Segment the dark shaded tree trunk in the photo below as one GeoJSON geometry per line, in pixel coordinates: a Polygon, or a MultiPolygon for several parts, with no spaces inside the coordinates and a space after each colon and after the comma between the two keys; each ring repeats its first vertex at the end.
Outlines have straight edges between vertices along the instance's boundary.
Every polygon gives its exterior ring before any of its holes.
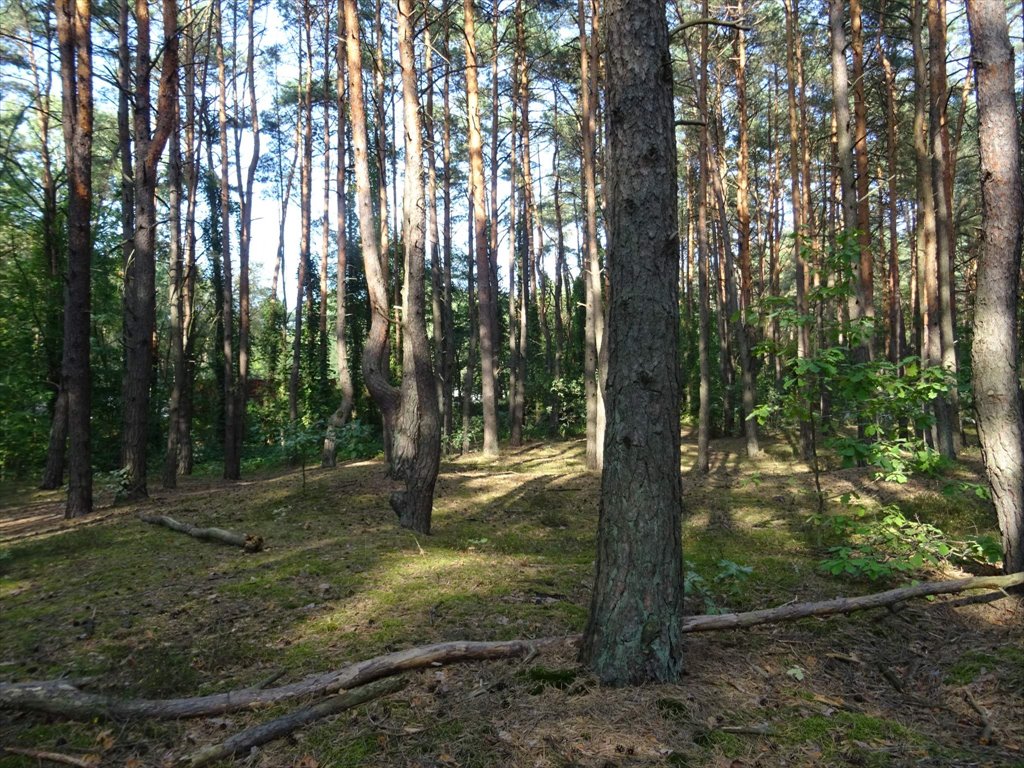
{"type": "Polygon", "coordinates": [[[972,53],[977,69],[977,95],[981,170],[983,230],[978,269],[972,361],[979,436],[989,484],[1003,539],[1003,568],[1006,573],[1024,572],[1024,425],[1016,329],[1021,251],[1021,222],[1024,215],[1019,157],[1019,130],[1015,112],[1013,57],[1006,20],[1005,5],[999,0],[972,0],[968,7],[972,53]]]}
{"type": "Polygon", "coordinates": [[[601,495],[597,569],[589,616],[580,651],[581,660],[606,684],[631,684],[677,681],[682,671],[682,620],[683,582],[680,531],[681,506],[678,355],[679,312],[676,159],[668,33],[663,2],[608,0],[605,9],[607,22],[608,186],[609,269],[611,284],[607,394],[608,416],[601,495]]]}
{"type": "Polygon", "coordinates": [[[90,337],[91,288],[90,275],[92,239],[91,220],[92,194],[93,93],[92,82],[91,5],[90,0],[58,0],[56,14],[61,77],[63,128],[68,181],[67,284],[65,299],[61,387],[67,399],[68,447],[68,490],[65,517],[69,519],[90,513],[93,509],[92,484],[90,413],[91,409],[90,337]]]}
{"type": "Polygon", "coordinates": [[[147,456],[153,359],[155,316],[155,281],[156,191],[158,162],[173,127],[177,96],[178,60],[176,0],[163,0],[163,50],[155,130],[151,135],[150,123],[152,108],[148,73],[151,67],[149,10],[147,0],[136,0],[137,47],[134,128],[135,150],[135,206],[134,253],[125,270],[125,373],[123,391],[123,421],[122,444],[123,463],[126,471],[124,498],[128,500],[147,497],[147,456]]]}

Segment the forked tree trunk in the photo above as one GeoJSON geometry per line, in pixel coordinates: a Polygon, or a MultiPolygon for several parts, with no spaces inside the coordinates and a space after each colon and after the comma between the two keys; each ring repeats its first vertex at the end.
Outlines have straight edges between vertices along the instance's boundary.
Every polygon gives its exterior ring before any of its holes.
{"type": "Polygon", "coordinates": [[[979,436],[992,497],[1003,538],[1003,568],[1006,573],[1024,572],[1024,425],[1016,328],[1016,316],[1020,299],[1018,291],[1021,256],[1021,221],[1024,214],[1014,93],[1013,55],[1006,21],[1005,6],[1000,0],[974,0],[967,6],[973,55],[977,69],[977,94],[981,172],[983,230],[978,269],[972,361],[979,436]]]}
{"type": "Polygon", "coordinates": [[[135,150],[135,212],[134,253],[125,271],[124,313],[125,317],[125,375],[122,395],[124,403],[122,443],[123,463],[127,473],[124,495],[128,500],[147,496],[147,452],[150,410],[150,395],[153,366],[153,337],[155,322],[155,266],[157,165],[173,126],[177,96],[178,60],[176,0],[163,0],[163,59],[161,67],[156,127],[152,135],[150,121],[152,109],[149,78],[140,73],[150,73],[151,64],[149,7],[147,0],[136,0],[137,51],[134,126],[135,150]]]}
{"type": "Polygon", "coordinates": [[[587,625],[581,645],[580,658],[604,683],[621,684],[676,681],[682,671],[682,617],[683,585],[680,519],[682,509],[680,463],[678,343],[679,329],[679,279],[676,166],[672,81],[664,3],[653,0],[607,0],[607,81],[609,153],[607,158],[609,251],[608,261],[611,284],[607,394],[608,418],[601,492],[597,569],[587,625]]]}
{"type": "Polygon", "coordinates": [[[363,353],[363,370],[368,389],[380,409],[392,440],[390,473],[394,479],[404,483],[406,489],[393,492],[390,501],[403,527],[429,534],[433,492],[440,459],[440,417],[425,322],[424,261],[424,197],[422,175],[422,151],[412,26],[412,0],[401,0],[398,13],[399,48],[402,71],[406,156],[405,201],[403,208],[403,238],[405,246],[403,328],[403,372],[401,390],[391,385],[383,364],[388,341],[388,299],[373,217],[368,161],[365,113],[363,103],[359,23],[355,0],[344,0],[350,108],[361,239],[372,315],[370,331],[363,353]]]}

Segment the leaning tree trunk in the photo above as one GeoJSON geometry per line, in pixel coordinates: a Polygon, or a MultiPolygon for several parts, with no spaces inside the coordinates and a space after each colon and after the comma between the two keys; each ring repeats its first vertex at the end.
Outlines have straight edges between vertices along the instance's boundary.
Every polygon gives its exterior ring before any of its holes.
{"type": "Polygon", "coordinates": [[[581,658],[604,683],[621,684],[677,680],[682,670],[682,619],[683,583],[680,530],[681,499],[678,352],[679,314],[677,197],[672,82],[664,4],[655,0],[606,0],[609,152],[607,166],[609,248],[608,261],[611,284],[607,394],[608,415],[602,480],[597,569],[589,617],[581,647],[581,658]]]}
{"type": "Polygon", "coordinates": [[[1013,55],[1008,32],[1004,4],[998,0],[973,0],[967,5],[973,54],[977,68],[977,93],[981,171],[983,231],[977,278],[973,351],[972,355],[978,428],[987,475],[1003,538],[1003,566],[1006,573],[1024,571],[1024,427],[1015,318],[1019,302],[1018,285],[1021,262],[1021,221],[1024,211],[1014,95],[1013,55]]]}

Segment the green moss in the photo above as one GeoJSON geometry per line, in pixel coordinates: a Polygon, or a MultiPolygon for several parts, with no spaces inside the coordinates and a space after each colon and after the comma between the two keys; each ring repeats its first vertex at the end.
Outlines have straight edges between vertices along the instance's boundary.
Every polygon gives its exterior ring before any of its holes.
{"type": "Polygon", "coordinates": [[[966,651],[949,670],[945,679],[946,684],[963,685],[971,683],[983,673],[997,671],[1001,681],[1018,690],[1024,688],[1024,649],[1007,645],[988,652],[975,650],[966,651]]]}
{"type": "Polygon", "coordinates": [[[522,671],[517,675],[522,679],[534,684],[528,690],[533,695],[537,695],[543,692],[545,688],[554,688],[560,690],[564,690],[570,687],[578,678],[580,673],[578,669],[554,669],[538,665],[522,671]]]}

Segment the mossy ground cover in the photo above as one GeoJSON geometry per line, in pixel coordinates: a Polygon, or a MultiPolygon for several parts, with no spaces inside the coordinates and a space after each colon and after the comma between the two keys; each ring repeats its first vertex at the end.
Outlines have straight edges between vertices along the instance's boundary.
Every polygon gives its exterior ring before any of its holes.
{"type": "MultiPolygon", "coordinates": [[[[432,536],[422,537],[397,528],[387,503],[388,484],[377,461],[350,462],[333,469],[269,473],[229,485],[204,477],[185,481],[177,492],[156,491],[143,508],[193,523],[262,534],[268,547],[254,556],[138,522],[135,507],[103,508],[89,521],[61,523],[59,496],[5,494],[0,519],[0,679],[90,678],[93,690],[147,697],[183,696],[249,686],[274,677],[284,682],[392,650],[443,640],[531,638],[581,632],[586,618],[597,526],[598,476],[584,471],[581,443],[560,441],[510,450],[496,463],[472,455],[444,462],[438,483],[432,536]]],[[[411,685],[398,694],[306,729],[245,759],[250,766],[545,766],[1024,765],[1024,677],[1021,609],[1012,602],[964,605],[939,598],[936,604],[689,638],[685,677],[679,685],[604,690],[576,665],[570,646],[529,660],[436,668],[410,675],[411,685]],[[981,719],[964,698],[968,691],[994,725],[993,743],[980,745],[981,719]]],[[[822,542],[806,521],[816,508],[813,478],[781,442],[756,461],[743,459],[739,441],[716,441],[710,475],[693,475],[694,445],[684,441],[684,556],[695,577],[688,610],[740,610],[890,587],[827,577],[818,570],[822,542]]],[[[171,766],[181,755],[285,709],[177,723],[72,723],[35,714],[0,713],[0,744],[100,757],[106,766],[171,766]]],[[[854,490],[869,503],[895,503],[959,536],[993,530],[992,514],[981,500],[950,499],[941,493],[950,476],[893,486],[875,482],[867,471],[845,470],[824,476],[829,498],[854,490]]],[[[956,481],[977,481],[978,463],[969,461],[950,470],[956,481]]],[[[37,765],[31,758],[0,756],[3,768],[37,765]]]]}

